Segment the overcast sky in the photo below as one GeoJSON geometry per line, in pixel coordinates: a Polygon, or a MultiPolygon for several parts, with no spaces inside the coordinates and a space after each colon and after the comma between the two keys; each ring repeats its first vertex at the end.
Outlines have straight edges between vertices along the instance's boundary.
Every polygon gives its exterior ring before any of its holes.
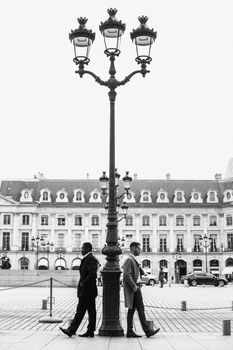
{"type": "Polygon", "coordinates": [[[75,72],[76,67],[73,61],[73,49],[68,37],[69,30],[77,28],[77,17],[84,16],[88,18],[87,27],[96,32],[96,39],[91,49],[89,69],[104,79],[108,78],[109,62],[104,53],[103,39],[99,31],[99,24],[108,18],[106,10],[112,6],[118,9],[117,18],[126,23],[126,31],[122,38],[121,55],[116,60],[117,79],[121,80],[138,67],[135,58],[136,51],[130,39],[130,31],[138,26],[138,15],[148,15],[148,26],[157,31],[157,38],[152,49],[152,61],[149,67],[151,72],[144,78],[140,75],[135,76],[128,84],[117,89],[116,112],[116,166],[122,176],[127,169],[132,174],[137,173],[139,178],[160,179],[170,172],[173,179],[213,179],[216,172],[224,174],[229,158],[233,157],[232,117],[233,113],[233,41],[232,0],[159,0],[135,1],[117,0],[113,1],[67,0],[2,0],[0,11],[0,37],[1,49],[0,80],[1,91],[0,114],[1,135],[0,140],[1,159],[0,178],[29,178],[40,171],[48,178],[85,178],[88,172],[91,178],[98,178],[105,169],[108,173],[109,149],[109,111],[108,88],[99,85],[89,76],[79,77],[75,72]]]}

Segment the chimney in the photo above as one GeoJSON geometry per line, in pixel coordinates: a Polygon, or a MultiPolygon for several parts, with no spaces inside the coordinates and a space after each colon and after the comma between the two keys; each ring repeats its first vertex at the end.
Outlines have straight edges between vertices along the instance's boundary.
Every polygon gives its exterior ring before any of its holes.
{"type": "Polygon", "coordinates": [[[221,173],[216,173],[215,176],[215,180],[218,181],[222,179],[222,177],[221,173]]]}
{"type": "Polygon", "coordinates": [[[171,178],[170,177],[170,173],[167,173],[166,176],[166,180],[170,180],[171,178]]]}
{"type": "Polygon", "coordinates": [[[89,177],[89,173],[86,174],[86,178],[88,181],[89,177]]]}
{"type": "Polygon", "coordinates": [[[138,178],[138,174],[136,173],[134,173],[134,180],[137,180],[138,178]]]}

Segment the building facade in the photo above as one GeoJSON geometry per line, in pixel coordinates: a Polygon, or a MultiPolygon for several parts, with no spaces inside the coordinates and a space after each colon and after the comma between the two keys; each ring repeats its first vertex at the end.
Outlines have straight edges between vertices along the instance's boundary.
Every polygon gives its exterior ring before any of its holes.
{"type": "MultiPolygon", "coordinates": [[[[122,247],[123,253],[119,260],[121,265],[132,241],[140,241],[142,250],[141,257],[142,266],[147,272],[157,275],[162,266],[169,281],[172,276],[177,280],[184,274],[194,271],[207,271],[219,275],[226,274],[230,277],[233,261],[233,180],[222,180],[220,174],[216,174],[214,180],[171,180],[169,176],[163,180],[143,180],[135,178],[132,182],[130,193],[122,199],[129,206],[127,219],[119,221],[118,231],[119,243],[122,247]],[[204,235],[208,238],[206,246],[203,239],[204,235]]],[[[34,179],[27,181],[14,180],[10,181],[5,180],[1,182],[0,201],[0,238],[1,264],[2,268],[21,269],[77,269],[80,264],[81,254],[80,250],[83,242],[88,241],[92,243],[95,254],[103,267],[106,258],[101,254],[101,250],[105,243],[107,218],[104,208],[105,204],[100,191],[99,181],[89,179],[73,180],[34,179]]],[[[121,183],[118,191],[123,193],[123,188],[121,183]]]]}

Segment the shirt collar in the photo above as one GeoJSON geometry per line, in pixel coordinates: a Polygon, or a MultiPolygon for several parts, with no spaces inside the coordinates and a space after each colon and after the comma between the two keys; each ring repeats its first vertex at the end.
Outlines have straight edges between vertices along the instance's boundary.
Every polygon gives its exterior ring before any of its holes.
{"type": "Polygon", "coordinates": [[[93,253],[91,251],[87,253],[88,254],[83,255],[82,260],[90,254],[93,253]]]}
{"type": "Polygon", "coordinates": [[[140,264],[138,260],[138,257],[137,257],[132,254],[129,255],[138,263],[136,264],[140,264]]]}

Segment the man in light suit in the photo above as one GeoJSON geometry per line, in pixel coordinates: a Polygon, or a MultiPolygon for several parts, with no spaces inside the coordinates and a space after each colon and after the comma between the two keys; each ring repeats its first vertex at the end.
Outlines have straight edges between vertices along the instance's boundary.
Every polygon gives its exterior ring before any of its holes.
{"type": "Polygon", "coordinates": [[[133,330],[133,318],[135,310],[137,309],[141,325],[146,336],[149,337],[155,335],[159,330],[159,328],[155,330],[149,329],[146,319],[142,295],[141,290],[140,283],[138,283],[140,272],[140,266],[136,258],[140,253],[140,243],[136,242],[132,242],[130,245],[130,253],[129,257],[125,260],[123,268],[123,286],[125,301],[125,305],[128,309],[127,318],[127,332],[126,337],[131,338],[142,337],[136,334],[133,330]]]}
{"type": "Polygon", "coordinates": [[[97,288],[96,284],[98,261],[92,254],[92,246],[90,242],[86,242],[82,244],[82,249],[81,251],[83,256],[80,267],[80,279],[78,285],[78,292],[77,292],[79,300],[77,307],[76,313],[73,320],[68,328],[66,329],[60,327],[60,330],[65,334],[70,337],[75,334],[87,310],[89,317],[89,321],[88,325],[87,330],[84,334],[78,336],[83,337],[94,337],[94,333],[96,325],[96,312],[95,299],[97,295],[97,288]]]}

